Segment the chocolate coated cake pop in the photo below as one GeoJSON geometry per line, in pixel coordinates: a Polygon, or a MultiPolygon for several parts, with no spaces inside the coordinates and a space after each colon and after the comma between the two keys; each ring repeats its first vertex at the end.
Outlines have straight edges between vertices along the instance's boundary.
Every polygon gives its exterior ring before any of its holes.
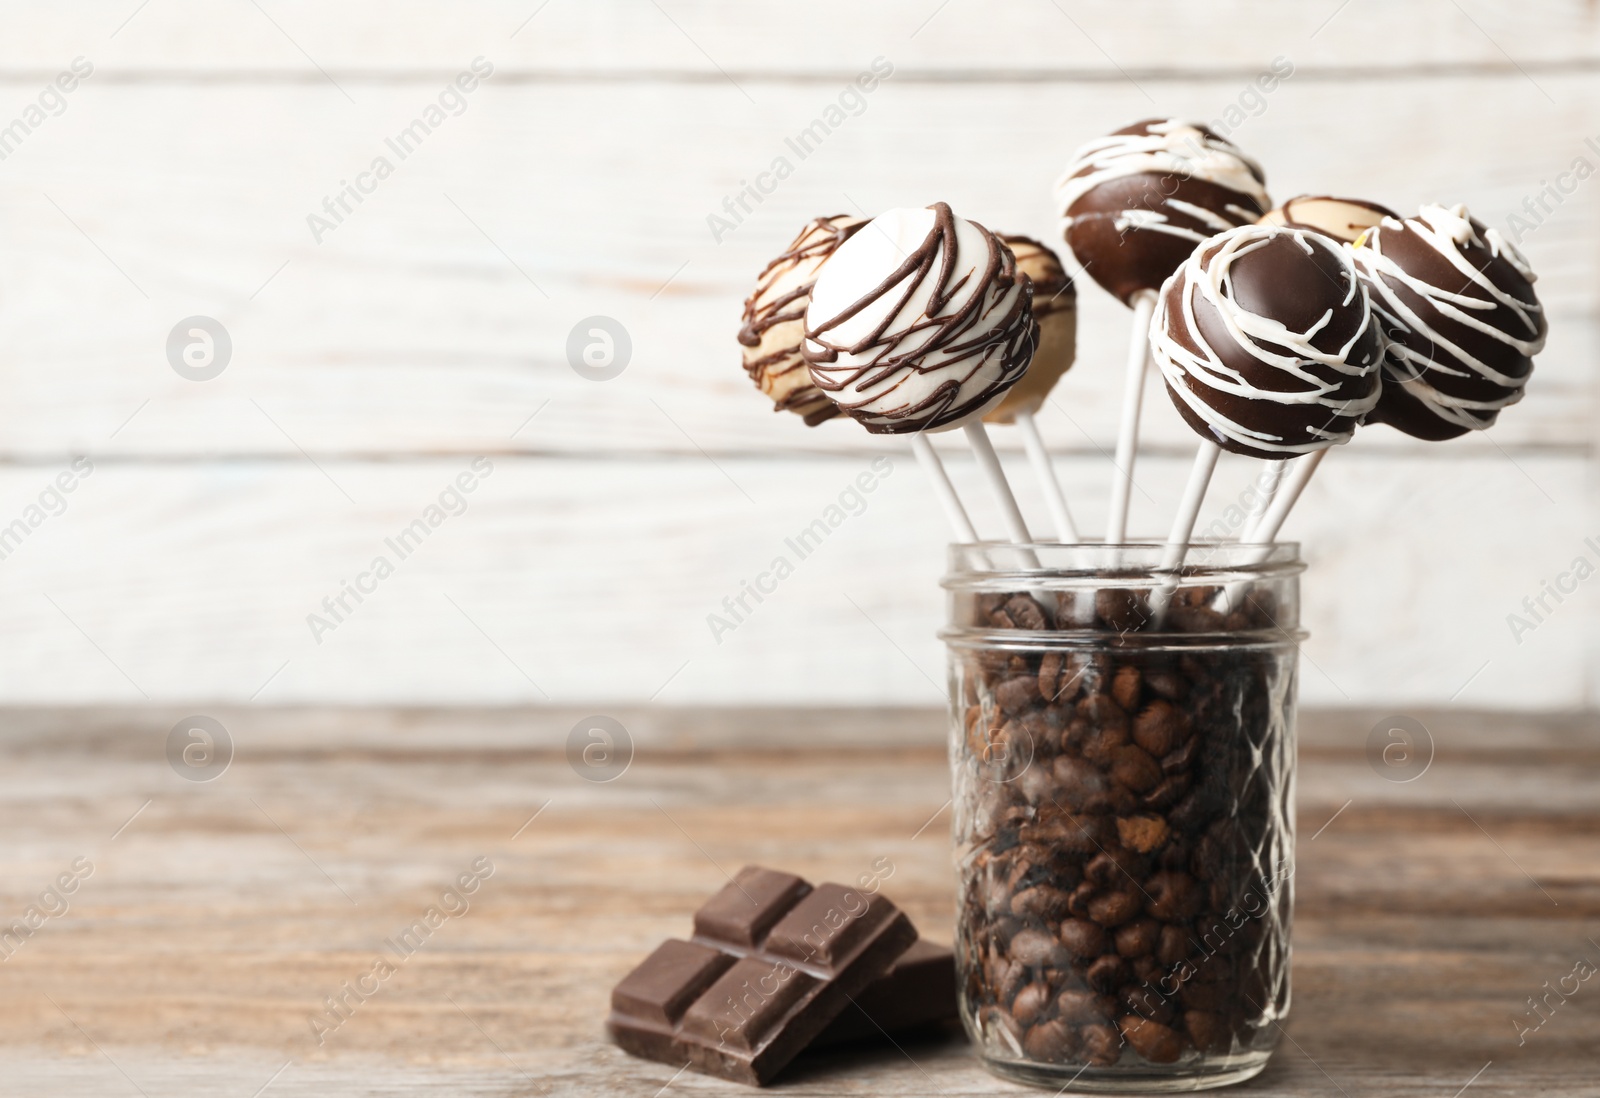
{"type": "Polygon", "coordinates": [[[1317,231],[1346,243],[1351,243],[1385,218],[1399,218],[1394,212],[1378,204],[1356,199],[1316,195],[1301,195],[1286,201],[1263,216],[1260,223],[1317,231]]]}
{"type": "Polygon", "coordinates": [[[1163,288],[1151,327],[1151,349],[1179,413],[1203,437],[1232,452],[1270,459],[1285,459],[1347,441],[1378,401],[1383,343],[1377,322],[1345,246],[1318,232],[1252,224],[1220,234],[1195,251],[1163,288]]]}
{"type": "Polygon", "coordinates": [[[1203,240],[1229,228],[1256,222],[1270,206],[1261,168],[1229,142],[1202,125],[1171,119],[1148,119],[1082,146],[1055,188],[1062,213],[1064,237],[1080,263],[1098,283],[1128,305],[1141,290],[1157,290],[1203,240]]]}
{"type": "Polygon", "coordinates": [[[840,413],[837,405],[813,385],[800,349],[804,339],[804,317],[811,289],[822,263],[867,220],[844,215],[816,218],[806,225],[792,243],[762,271],[755,290],[745,302],[739,338],[745,370],[755,384],[774,401],[775,409],[796,412],[811,427],[840,413]]]}
{"type": "Polygon", "coordinates": [[[1013,251],[1018,271],[1027,276],[1033,287],[1031,309],[1039,329],[1038,343],[1032,361],[1023,377],[1007,391],[1000,404],[984,416],[985,422],[1010,424],[1018,412],[1037,412],[1059,379],[1073,364],[1076,352],[1077,306],[1075,286],[1054,251],[1038,241],[1026,236],[1001,234],[1001,240],[1013,251]]]}
{"type": "Polygon", "coordinates": [[[1017,269],[1011,249],[981,225],[956,217],[945,203],[925,209],[892,209],[861,228],[836,251],[818,275],[807,312],[805,353],[813,382],[846,412],[874,433],[908,433],[951,428],[990,409],[1026,371],[1038,338],[1030,308],[1031,284],[1017,269]]]}
{"type": "Polygon", "coordinates": [[[1532,356],[1543,348],[1548,324],[1532,285],[1536,277],[1522,254],[1496,231],[1471,218],[1465,207],[1428,205],[1414,219],[1387,219],[1367,233],[1352,253],[1386,336],[1383,395],[1372,419],[1424,440],[1443,440],[1492,426],[1502,408],[1520,400],[1532,369],[1532,356]]]}

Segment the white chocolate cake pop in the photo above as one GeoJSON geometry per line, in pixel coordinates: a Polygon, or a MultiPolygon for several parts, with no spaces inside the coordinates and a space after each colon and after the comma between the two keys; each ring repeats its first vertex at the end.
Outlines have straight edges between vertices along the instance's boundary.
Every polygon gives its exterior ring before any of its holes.
{"type": "Polygon", "coordinates": [[[804,318],[812,285],[823,262],[867,220],[853,216],[836,215],[816,218],[806,225],[785,251],[769,263],[759,277],[756,288],[744,304],[742,325],[739,334],[744,367],[751,380],[774,401],[776,411],[791,411],[802,416],[810,427],[839,414],[838,406],[813,385],[800,349],[804,339],[804,318]]]}
{"type": "Polygon", "coordinates": [[[1352,254],[1386,335],[1383,396],[1372,418],[1423,440],[1439,441],[1491,426],[1502,409],[1520,400],[1533,366],[1532,358],[1544,345],[1548,325],[1532,284],[1536,277],[1522,254],[1496,231],[1471,218],[1465,206],[1428,205],[1414,219],[1387,219],[1364,235],[1352,254]]]}
{"type": "Polygon", "coordinates": [[[1151,349],[1179,413],[1205,439],[1235,453],[1280,460],[1346,442],[1379,401],[1383,339],[1347,247],[1320,232],[1250,224],[1218,235],[1196,250],[1164,286],[1151,327],[1151,349]]]}
{"type": "Polygon", "coordinates": [[[1040,331],[1032,361],[1023,377],[1007,391],[1000,403],[982,418],[989,423],[1009,424],[1014,422],[1018,413],[1036,413],[1061,377],[1073,364],[1076,352],[1077,302],[1075,286],[1054,251],[1032,238],[1019,235],[1002,235],[1001,240],[1013,251],[1018,271],[1028,277],[1033,287],[1031,310],[1040,331]]]}
{"type": "Polygon", "coordinates": [[[956,217],[944,202],[926,208],[890,210],[861,228],[833,254],[816,279],[807,311],[804,353],[814,384],[871,432],[898,434],[948,429],[989,410],[1026,371],[1038,337],[1030,307],[1031,285],[1004,243],[981,225],[956,217]]]}

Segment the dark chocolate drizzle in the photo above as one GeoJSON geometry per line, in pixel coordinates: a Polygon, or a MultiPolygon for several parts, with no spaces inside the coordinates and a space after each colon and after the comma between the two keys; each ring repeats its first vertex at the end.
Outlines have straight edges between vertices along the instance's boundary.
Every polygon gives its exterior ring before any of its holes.
{"type": "Polygon", "coordinates": [[[922,242],[875,287],[833,318],[808,317],[804,356],[811,365],[812,381],[846,412],[874,433],[913,433],[946,427],[977,413],[1024,375],[1037,343],[1037,325],[1031,313],[1032,284],[1017,271],[1012,251],[990,231],[974,222],[988,250],[966,301],[946,316],[945,311],[970,284],[974,271],[958,275],[957,220],[947,203],[933,204],[934,224],[922,242]],[[848,345],[829,340],[828,333],[898,290],[894,305],[869,332],[848,345]],[[928,278],[934,279],[926,308],[911,318],[901,316],[928,278]],[[964,396],[962,391],[986,368],[995,375],[964,396]],[[1014,287],[1021,287],[999,317],[993,314],[1014,287]],[[841,355],[867,356],[862,363],[840,363],[841,355]],[[931,379],[937,379],[930,390],[919,391],[931,379]],[[885,408],[895,395],[903,402],[885,408]]]}
{"type": "Polygon", "coordinates": [[[804,316],[818,268],[837,248],[867,221],[846,214],[815,218],[804,227],[788,248],[764,267],[755,289],[744,303],[742,321],[737,340],[744,348],[743,365],[752,382],[774,399],[775,411],[790,411],[801,416],[809,427],[839,415],[839,408],[810,381],[800,347],[804,339],[804,316]],[[793,326],[793,332],[761,354],[761,345],[771,330],[785,324],[793,326]],[[779,281],[797,271],[803,280],[783,292],[768,296],[779,281]]]}

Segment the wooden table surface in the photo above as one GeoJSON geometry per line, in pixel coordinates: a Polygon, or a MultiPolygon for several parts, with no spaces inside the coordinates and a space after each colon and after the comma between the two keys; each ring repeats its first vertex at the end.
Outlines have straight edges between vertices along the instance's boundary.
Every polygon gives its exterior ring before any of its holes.
{"type": "MultiPolygon", "coordinates": [[[[0,920],[35,920],[32,935],[0,940],[0,1093],[8,1095],[323,1095],[736,1094],[742,1088],[623,1056],[602,1039],[608,988],[662,938],[686,933],[690,911],[740,865],[757,861],[817,879],[852,880],[882,857],[894,867],[885,888],[930,939],[949,941],[953,905],[942,716],[934,711],[613,711],[636,743],[630,769],[605,785],[580,778],[561,749],[581,710],[253,710],[214,710],[235,744],[231,767],[209,783],[181,778],[164,754],[174,711],[5,711],[0,742],[0,920]],[[381,955],[395,968],[344,1020],[329,1020],[323,999],[371,972],[381,955]],[[436,906],[456,909],[403,961],[383,944],[436,906]],[[466,910],[440,893],[473,871],[483,877],[466,910]],[[65,873],[73,893],[41,897],[65,873]]],[[[1600,983],[1570,977],[1600,955],[1600,719],[1417,712],[1437,744],[1432,766],[1409,784],[1383,780],[1366,760],[1365,740],[1379,712],[1302,715],[1293,1019],[1267,1072],[1239,1092],[1262,1095],[1592,1094],[1600,1047],[1600,983]],[[1541,1025],[1528,999],[1550,995],[1541,1025]]],[[[796,1064],[777,1089],[791,1094],[1027,1094],[979,1070],[959,1035],[903,1049],[815,1057],[796,1064]]]]}

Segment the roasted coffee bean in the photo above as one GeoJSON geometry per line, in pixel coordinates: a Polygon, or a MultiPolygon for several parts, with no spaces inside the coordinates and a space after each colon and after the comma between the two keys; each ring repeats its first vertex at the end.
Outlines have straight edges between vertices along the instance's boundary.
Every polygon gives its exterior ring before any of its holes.
{"type": "Polygon", "coordinates": [[[1150,619],[1148,604],[1145,599],[1133,590],[1104,588],[1096,592],[1095,602],[1097,618],[1108,628],[1118,633],[1131,632],[1145,625],[1150,619]]]}
{"type": "Polygon", "coordinates": [[[1202,740],[1197,736],[1193,736],[1181,746],[1161,758],[1161,767],[1164,774],[1173,775],[1184,773],[1190,769],[1199,753],[1202,740]]]}
{"type": "Polygon", "coordinates": [[[1184,961],[1192,950],[1187,933],[1182,927],[1170,924],[1166,924],[1161,927],[1156,956],[1159,962],[1168,966],[1174,966],[1184,961]]]}
{"type": "Polygon", "coordinates": [[[1002,915],[994,918],[990,925],[992,938],[1003,949],[1008,947],[1011,939],[1023,926],[1022,921],[1012,917],[1002,915]]]}
{"type": "Polygon", "coordinates": [[[1149,955],[1157,949],[1162,925],[1153,919],[1146,917],[1124,925],[1117,929],[1115,936],[1115,947],[1119,955],[1129,959],[1149,955]]]}
{"type": "Polygon", "coordinates": [[[1175,774],[1165,778],[1153,789],[1142,797],[1140,802],[1144,807],[1160,811],[1172,806],[1180,800],[1188,791],[1191,785],[1191,780],[1187,774],[1175,774]]]}
{"type": "Polygon", "coordinates": [[[1127,733],[1124,729],[1115,727],[1093,729],[1082,739],[1079,750],[1083,758],[1090,761],[1103,768],[1108,768],[1112,765],[1116,752],[1121,748],[1128,745],[1127,733]]]}
{"type": "Polygon", "coordinates": [[[1134,958],[1130,963],[1134,978],[1141,984],[1155,985],[1167,975],[1163,966],[1152,956],[1148,955],[1134,958]]]}
{"type": "Polygon", "coordinates": [[[1168,701],[1158,699],[1150,703],[1136,715],[1132,723],[1132,737],[1134,742],[1153,756],[1160,758],[1166,756],[1178,745],[1187,739],[1190,731],[1189,720],[1178,708],[1168,701]]]}
{"type": "MultiPolygon", "coordinates": [[[[1205,606],[1188,607],[1175,605],[1170,608],[1167,621],[1175,631],[1186,633],[1213,633],[1227,631],[1227,617],[1205,606]]],[[[1236,628],[1232,631],[1241,631],[1236,628]]]]}
{"type": "MultiPolygon", "coordinates": [[[[1037,760],[1028,760],[1019,776],[1012,775],[1016,780],[1002,783],[992,782],[988,784],[997,785],[1009,790],[1013,790],[1029,804],[1042,807],[1057,799],[1057,786],[1047,763],[1037,760]]],[[[1009,769],[1025,765],[1019,762],[1009,769]]],[[[1003,774],[1008,767],[1000,767],[1003,774]]]]}
{"type": "Polygon", "coordinates": [[[1118,999],[1122,1015],[1132,1014],[1168,1026],[1173,1025],[1177,1018],[1177,1009],[1173,1002],[1153,986],[1143,985],[1129,985],[1123,989],[1118,999]]]}
{"type": "Polygon", "coordinates": [[[1103,850],[1086,864],[1084,874],[1086,879],[1092,883],[1107,888],[1126,888],[1143,876],[1144,869],[1148,862],[1132,852],[1121,847],[1114,846],[1103,850]]]}
{"type": "Polygon", "coordinates": [[[994,697],[1002,712],[1008,716],[1016,715],[1040,701],[1040,693],[1036,675],[1021,674],[1001,682],[994,690],[994,697]]]}
{"type": "Polygon", "coordinates": [[[1081,918],[1068,918],[1061,923],[1058,934],[1060,942],[1074,958],[1086,959],[1096,957],[1107,951],[1109,942],[1105,930],[1097,923],[1081,918]]]}
{"type": "Polygon", "coordinates": [[[1064,662],[1064,656],[1058,652],[1047,652],[1041,658],[1037,681],[1038,694],[1047,702],[1055,702],[1058,698],[1058,686],[1064,662]]]}
{"type": "Polygon", "coordinates": [[[1136,1015],[1126,1015],[1118,1020],[1119,1029],[1130,1046],[1146,1060],[1152,1063],[1173,1063],[1179,1059],[1183,1050],[1182,1039],[1169,1027],[1136,1015]]]}
{"type": "Polygon", "coordinates": [[[1204,1052],[1221,1052],[1227,1050],[1231,1036],[1228,1026],[1222,1017],[1216,1014],[1197,1010],[1189,1010],[1184,1013],[1183,1018],[1184,1026],[1193,1045],[1204,1052]]]}
{"type": "Polygon", "coordinates": [[[1115,954],[1106,954],[1099,957],[1084,970],[1084,978],[1091,988],[1105,994],[1112,994],[1126,979],[1127,967],[1124,961],[1115,954]]]}
{"type": "Polygon", "coordinates": [[[994,983],[998,1000],[1005,1003],[1011,1003],[1027,980],[1027,967],[1019,962],[1007,958],[1000,961],[994,983]]]}
{"type": "Polygon", "coordinates": [[[1031,631],[1040,631],[1049,628],[1049,621],[1040,604],[1031,596],[1022,594],[1011,595],[1005,605],[1005,611],[1018,628],[1031,631]]]}
{"type": "Polygon", "coordinates": [[[1152,875],[1145,883],[1144,892],[1149,898],[1146,909],[1154,918],[1167,922],[1176,922],[1190,917],[1198,912],[1201,901],[1200,891],[1193,878],[1179,871],[1161,870],[1152,875]]]}
{"type": "Polygon", "coordinates": [[[1128,713],[1109,695],[1104,693],[1091,693],[1079,701],[1077,708],[1077,715],[1099,731],[1110,729],[1120,730],[1125,735],[1129,727],[1128,713]]]}
{"type": "Polygon", "coordinates": [[[1016,719],[1022,730],[1026,734],[1033,744],[1035,756],[1051,755],[1059,750],[1061,742],[1062,720],[1060,714],[1047,709],[1031,709],[1019,715],[1016,719]]]}
{"type": "Polygon", "coordinates": [[[1105,1067],[1114,1065],[1120,1057],[1122,1042],[1122,1037],[1119,1030],[1111,1025],[1095,1023],[1082,1026],[1080,1031],[1082,1039],[1082,1055],[1091,1065],[1105,1067]]]}
{"type": "Polygon", "coordinates": [[[1099,895],[1089,901],[1088,908],[1090,918],[1095,922],[1108,928],[1117,927],[1137,916],[1143,904],[1142,898],[1136,892],[1111,892],[1099,895]]]}
{"type": "Polygon", "coordinates": [[[1084,881],[1077,886],[1069,895],[1068,902],[1068,910],[1075,916],[1082,918],[1088,918],[1089,903],[1098,895],[1098,891],[1092,882],[1084,881]]]}
{"type": "Polygon", "coordinates": [[[1135,745],[1127,744],[1112,751],[1110,775],[1114,781],[1134,793],[1147,793],[1161,781],[1161,772],[1158,764],[1147,752],[1135,745]]]}
{"type": "Polygon", "coordinates": [[[1107,778],[1100,770],[1084,759],[1061,755],[1052,761],[1052,775],[1057,785],[1057,803],[1074,812],[1092,812],[1105,811],[1109,806],[1107,793],[1109,786],[1107,778]]]}
{"type": "Polygon", "coordinates": [[[1141,676],[1138,668],[1130,664],[1118,668],[1113,678],[1111,696],[1124,711],[1133,712],[1137,707],[1141,690],[1141,676]]]}
{"type": "Polygon", "coordinates": [[[1055,937],[1047,932],[1029,928],[1018,931],[1011,940],[1009,950],[1011,957],[1023,965],[1039,968],[1048,967],[1067,968],[1070,964],[1070,957],[1055,937]]]}
{"type": "Polygon", "coordinates": [[[1188,840],[1181,832],[1173,831],[1173,836],[1165,847],[1160,850],[1157,862],[1160,868],[1171,869],[1187,869],[1193,851],[1188,840]]]}
{"type": "Polygon", "coordinates": [[[1064,1020],[1075,1025],[1111,1022],[1115,1012],[1115,1004],[1111,997],[1080,989],[1069,989],[1061,992],[1056,1001],[1057,1014],[1064,1020]]]}
{"type": "Polygon", "coordinates": [[[1183,984],[1179,992],[1179,999],[1187,1010],[1217,1013],[1225,1011],[1229,1008],[1231,999],[1237,998],[1237,992],[1231,985],[1219,983],[1205,983],[1195,978],[1183,984]]]}
{"type": "Polygon", "coordinates": [[[1168,840],[1170,830],[1165,820],[1159,816],[1147,815],[1118,818],[1116,824],[1120,841],[1124,847],[1142,853],[1149,853],[1158,849],[1168,840]]]}
{"type": "Polygon", "coordinates": [[[1215,814],[1215,809],[1202,789],[1191,789],[1189,793],[1182,797],[1167,813],[1168,822],[1176,829],[1188,833],[1192,833],[1202,828],[1215,814]]]}
{"type": "Polygon", "coordinates": [[[1026,985],[1019,990],[1011,1004],[1010,1012],[1013,1018],[1024,1027],[1031,1026],[1047,1008],[1051,999],[1049,985],[1043,982],[1034,982],[1026,985]]]}
{"type": "Polygon", "coordinates": [[[1036,1060],[1049,1063],[1065,1062],[1073,1056],[1080,1044],[1077,1033],[1063,1021],[1056,1019],[1037,1024],[1028,1030],[1023,1040],[1023,1050],[1030,1057],[1036,1060]]]}
{"type": "Polygon", "coordinates": [[[1066,913],[1068,894],[1057,888],[1046,885],[1037,885],[1017,892],[1011,897],[1010,910],[1020,918],[1051,922],[1058,920],[1066,913]]]}
{"type": "Polygon", "coordinates": [[[1062,854],[1084,856],[1100,849],[1114,837],[1114,827],[1105,817],[1085,814],[1075,815],[1052,803],[1041,807],[1038,820],[1018,830],[1024,841],[1046,844],[1062,854]]]}
{"type": "Polygon", "coordinates": [[[1144,686],[1154,694],[1169,701],[1178,702],[1184,699],[1188,691],[1188,684],[1178,672],[1168,669],[1146,669],[1143,674],[1144,686]]]}
{"type": "Polygon", "coordinates": [[[1039,681],[1040,692],[1045,701],[1065,706],[1081,692],[1084,680],[1084,665],[1081,657],[1057,652],[1047,652],[1041,658],[1039,681]]]}

